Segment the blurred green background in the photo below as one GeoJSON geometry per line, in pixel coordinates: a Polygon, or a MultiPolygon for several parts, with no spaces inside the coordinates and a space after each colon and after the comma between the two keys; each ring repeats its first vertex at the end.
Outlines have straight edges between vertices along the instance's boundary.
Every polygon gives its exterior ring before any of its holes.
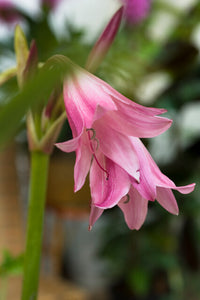
{"type": "MultiPolygon", "coordinates": [[[[144,141],[153,157],[163,172],[178,185],[182,185],[196,182],[197,186],[192,194],[184,195],[174,192],[181,212],[178,217],[170,215],[156,203],[149,203],[148,217],[140,231],[130,231],[125,224],[121,212],[116,208],[106,211],[91,233],[87,233],[87,214],[81,214],[82,207],[70,214],[62,213],[63,201],[59,211],[54,208],[47,216],[47,229],[55,212],[60,221],[63,232],[60,254],[61,265],[60,276],[71,280],[83,287],[92,291],[102,289],[106,291],[108,299],[131,299],[135,300],[158,299],[174,300],[185,299],[196,300],[200,299],[200,191],[199,186],[200,176],[200,1],[176,1],[152,0],[150,10],[145,20],[136,24],[128,24],[125,19],[108,54],[98,69],[96,74],[126,96],[143,105],[161,107],[169,110],[166,115],[174,120],[171,128],[159,137],[144,141]]],[[[91,1],[62,0],[54,7],[39,4],[35,10],[16,5],[13,9],[19,19],[9,22],[5,13],[0,15],[0,72],[15,65],[15,58],[13,42],[15,23],[20,22],[30,43],[33,38],[38,46],[39,61],[43,62],[56,53],[65,55],[83,67],[92,46],[107,22],[119,5],[119,1],[91,1]],[[107,4],[109,9],[105,10],[107,4]]],[[[0,107],[6,105],[11,97],[18,93],[16,78],[12,78],[2,85],[0,91],[0,107]]],[[[27,152],[24,118],[19,124],[16,141],[26,158],[27,152]]],[[[65,127],[61,135],[60,140],[71,134],[65,127]]],[[[88,194],[82,194],[83,202],[89,203],[88,194]]],[[[53,155],[54,160],[62,155],[56,150],[53,155]]],[[[12,123],[12,115],[8,121],[12,123]]]]}

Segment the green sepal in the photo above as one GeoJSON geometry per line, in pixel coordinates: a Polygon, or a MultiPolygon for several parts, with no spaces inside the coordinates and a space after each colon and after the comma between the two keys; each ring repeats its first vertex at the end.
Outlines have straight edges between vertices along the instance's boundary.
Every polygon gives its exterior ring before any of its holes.
{"type": "Polygon", "coordinates": [[[17,65],[17,76],[18,84],[20,88],[23,86],[24,78],[24,72],[26,65],[29,53],[29,50],[27,41],[25,36],[24,33],[19,25],[17,25],[15,31],[15,37],[14,46],[16,55],[17,65]]]}

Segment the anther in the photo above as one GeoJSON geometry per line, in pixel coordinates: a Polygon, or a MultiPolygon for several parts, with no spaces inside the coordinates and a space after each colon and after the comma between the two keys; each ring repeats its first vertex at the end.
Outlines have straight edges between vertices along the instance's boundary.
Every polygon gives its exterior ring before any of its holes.
{"type": "Polygon", "coordinates": [[[94,129],[93,128],[89,128],[85,130],[88,131],[86,132],[92,131],[92,134],[94,134],[90,137],[89,135],[90,140],[96,139],[96,133],[94,129]]]}
{"type": "Polygon", "coordinates": [[[126,204],[130,201],[130,197],[129,194],[126,195],[127,199],[122,203],[126,204]]]}

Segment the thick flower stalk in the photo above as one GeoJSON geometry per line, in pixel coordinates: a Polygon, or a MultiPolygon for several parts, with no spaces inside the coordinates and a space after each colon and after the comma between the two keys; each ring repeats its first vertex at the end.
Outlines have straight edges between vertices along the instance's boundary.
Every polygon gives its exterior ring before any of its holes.
{"type": "Polygon", "coordinates": [[[57,144],[57,147],[66,152],[76,151],[76,161],[74,171],[75,191],[81,190],[90,169],[91,209],[90,228],[102,213],[104,209],[107,209],[117,205],[121,208],[124,213],[126,222],[131,229],[139,229],[145,219],[148,201],[154,201],[155,199],[166,209],[172,213],[178,214],[178,208],[171,189],[176,189],[183,193],[190,193],[194,188],[194,184],[178,188],[172,181],[162,174],[139,138],[158,136],[170,127],[172,120],[158,116],[166,111],[162,109],[152,108],[147,108],[131,101],[119,93],[103,81],[91,74],[76,67],[71,77],[67,79],[64,85],[64,101],[69,123],[72,129],[73,139],[66,142],[57,144]]]}

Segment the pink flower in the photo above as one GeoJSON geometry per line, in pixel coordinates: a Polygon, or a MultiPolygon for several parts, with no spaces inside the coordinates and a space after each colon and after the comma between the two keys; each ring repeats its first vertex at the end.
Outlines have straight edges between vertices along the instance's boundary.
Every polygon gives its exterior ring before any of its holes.
{"type": "Polygon", "coordinates": [[[69,152],[76,151],[76,160],[74,172],[75,185],[74,190],[78,191],[83,185],[90,169],[90,185],[92,200],[90,222],[91,227],[105,209],[118,205],[125,214],[125,219],[129,227],[138,229],[142,224],[146,215],[148,201],[157,199],[162,206],[172,213],[178,213],[178,208],[175,199],[170,189],[177,189],[183,193],[187,193],[194,189],[194,185],[177,188],[174,183],[161,173],[148,152],[138,137],[153,137],[167,130],[171,124],[171,120],[156,115],[166,112],[162,109],[152,108],[147,108],[133,102],[119,93],[103,81],[91,74],[76,67],[70,77],[66,81],[64,85],[64,100],[69,123],[72,129],[73,139],[63,143],[56,144],[63,152],[69,152]]]}
{"type": "Polygon", "coordinates": [[[16,22],[20,20],[21,18],[19,13],[14,5],[8,0],[0,0],[0,20],[6,23],[11,24],[16,22]]]}
{"type": "Polygon", "coordinates": [[[66,152],[76,151],[76,161],[74,174],[75,180],[75,191],[79,190],[83,185],[88,172],[90,168],[90,163],[93,156],[96,160],[96,148],[100,148],[103,154],[108,157],[122,167],[134,177],[138,179],[138,160],[129,140],[128,135],[140,137],[153,137],[167,130],[171,124],[171,120],[156,115],[166,112],[162,109],[147,108],[133,102],[116,91],[110,86],[103,81],[91,74],[76,67],[76,72],[64,83],[64,99],[67,115],[74,139],[57,145],[62,150],[66,152]],[[101,128],[105,128],[105,132],[102,134],[101,128]],[[101,123],[103,127],[99,126],[101,123]]]}
{"type": "Polygon", "coordinates": [[[118,166],[113,162],[108,162],[110,175],[116,172],[114,182],[115,186],[119,189],[122,184],[123,188],[124,181],[129,181],[129,189],[126,195],[121,198],[120,201],[115,202],[112,195],[112,200],[111,202],[107,194],[111,195],[115,188],[111,189],[106,182],[102,179],[96,166],[92,164],[90,175],[90,179],[92,195],[92,200],[89,227],[91,230],[92,226],[101,215],[106,208],[110,208],[116,205],[118,205],[123,212],[126,223],[130,229],[139,229],[144,222],[147,214],[148,205],[148,201],[153,201],[157,200],[161,206],[162,206],[168,211],[173,214],[178,215],[179,211],[176,200],[171,189],[177,190],[183,194],[191,193],[194,190],[195,184],[191,184],[186,186],[178,187],[166,176],[162,173],[139,138],[133,137],[129,137],[131,143],[135,151],[139,161],[140,171],[140,181],[138,182],[129,175],[128,179],[125,177],[124,170],[118,166]],[[97,201],[100,198],[104,200],[101,202],[97,201]],[[102,194],[107,196],[103,198],[102,194]],[[98,197],[100,193],[101,197],[98,197]]]}
{"type": "Polygon", "coordinates": [[[133,24],[140,23],[148,15],[150,8],[151,0],[122,0],[122,3],[123,1],[125,7],[124,14],[126,19],[128,23],[133,24]]]}

